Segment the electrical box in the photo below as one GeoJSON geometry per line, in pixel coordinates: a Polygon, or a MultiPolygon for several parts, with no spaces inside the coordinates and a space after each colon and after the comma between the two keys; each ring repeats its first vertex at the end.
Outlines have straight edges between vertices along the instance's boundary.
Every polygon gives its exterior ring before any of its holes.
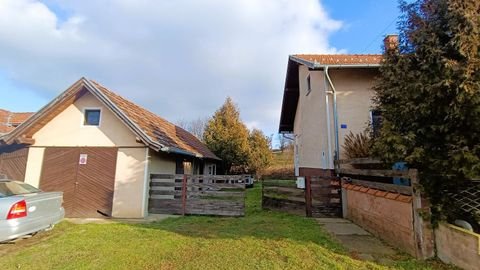
{"type": "Polygon", "coordinates": [[[305,177],[297,177],[296,184],[297,184],[297,188],[301,189],[305,189],[305,177]]]}

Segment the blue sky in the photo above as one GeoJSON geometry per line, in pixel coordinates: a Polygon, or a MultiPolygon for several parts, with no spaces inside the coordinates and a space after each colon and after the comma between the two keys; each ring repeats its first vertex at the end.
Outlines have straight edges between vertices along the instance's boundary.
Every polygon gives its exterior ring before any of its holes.
{"type": "Polygon", "coordinates": [[[218,0],[172,1],[126,0],[119,1],[3,0],[0,4],[0,108],[16,111],[36,111],[82,76],[94,79],[122,95],[173,122],[211,116],[229,95],[240,107],[242,117],[248,126],[262,129],[267,135],[277,132],[286,65],[289,53],[380,53],[383,35],[396,32],[396,20],[399,14],[397,1],[373,0],[320,1],[312,0],[242,0],[222,1],[218,0]]]}

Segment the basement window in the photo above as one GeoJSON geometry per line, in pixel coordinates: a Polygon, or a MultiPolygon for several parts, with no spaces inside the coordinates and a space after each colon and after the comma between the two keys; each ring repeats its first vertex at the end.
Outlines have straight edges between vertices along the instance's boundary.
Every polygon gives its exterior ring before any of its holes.
{"type": "Polygon", "coordinates": [[[101,111],[100,109],[85,109],[84,114],[84,125],[87,126],[98,126],[100,125],[100,121],[101,111]]]}
{"type": "Polygon", "coordinates": [[[306,93],[307,97],[310,93],[312,89],[311,86],[311,78],[309,74],[306,79],[307,87],[307,95],[306,93]]]}

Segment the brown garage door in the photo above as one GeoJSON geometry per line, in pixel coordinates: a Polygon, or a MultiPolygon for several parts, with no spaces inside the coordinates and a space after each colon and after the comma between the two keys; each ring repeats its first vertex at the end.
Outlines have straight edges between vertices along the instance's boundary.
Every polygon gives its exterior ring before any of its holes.
{"type": "Polygon", "coordinates": [[[117,153],[117,148],[45,148],[44,158],[40,183],[40,189],[47,191],[64,191],[64,207],[66,211],[66,216],[71,217],[102,217],[102,214],[110,216],[112,211],[112,205],[117,153]]]}
{"type": "Polygon", "coordinates": [[[10,179],[24,181],[27,161],[28,155],[28,148],[23,145],[10,145],[6,146],[0,146],[0,175],[3,175],[10,179]]]}

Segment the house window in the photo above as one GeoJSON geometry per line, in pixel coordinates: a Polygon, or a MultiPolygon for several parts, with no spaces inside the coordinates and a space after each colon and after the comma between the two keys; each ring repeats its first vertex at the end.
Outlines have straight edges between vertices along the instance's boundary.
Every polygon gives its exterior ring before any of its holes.
{"type": "Polygon", "coordinates": [[[309,95],[312,89],[311,86],[311,79],[310,74],[309,74],[306,79],[307,87],[307,94],[305,95],[309,95]]]}
{"type": "Polygon", "coordinates": [[[380,135],[380,131],[382,124],[382,120],[381,111],[377,110],[373,110],[370,112],[371,120],[371,126],[373,134],[374,137],[378,137],[380,135]]]}
{"type": "Polygon", "coordinates": [[[100,125],[100,121],[101,111],[100,109],[86,109],[84,113],[84,125],[87,126],[98,126],[100,125]]]}
{"type": "Polygon", "coordinates": [[[177,158],[176,161],[176,174],[189,174],[187,175],[193,174],[192,167],[192,162],[184,159],[182,158],[177,158]]]}
{"type": "Polygon", "coordinates": [[[210,165],[208,165],[207,168],[208,168],[207,171],[208,171],[207,175],[216,175],[216,165],[214,164],[210,165]]]}

